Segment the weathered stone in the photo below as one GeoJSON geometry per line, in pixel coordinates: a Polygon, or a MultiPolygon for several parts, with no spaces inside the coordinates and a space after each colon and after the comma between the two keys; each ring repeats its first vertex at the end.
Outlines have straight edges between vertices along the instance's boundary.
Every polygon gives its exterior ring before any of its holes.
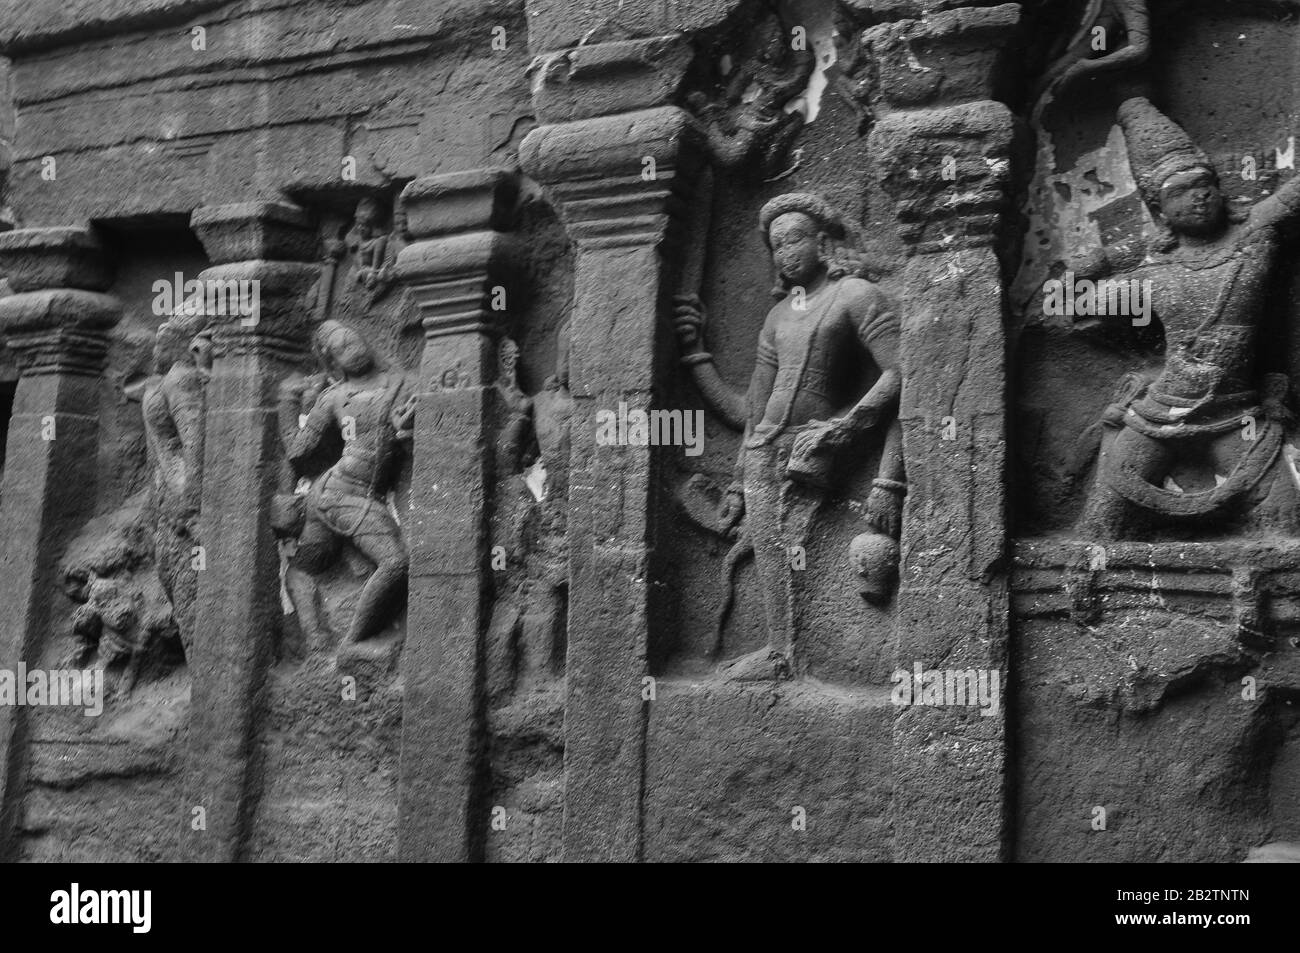
{"type": "Polygon", "coordinates": [[[316,236],[309,217],[300,208],[283,203],[267,202],[250,202],[241,204],[199,208],[191,216],[191,227],[195,231],[214,265],[262,259],[273,260],[303,260],[313,257],[316,249],[316,236]]]}
{"type": "Polygon", "coordinates": [[[43,229],[23,229],[0,233],[0,274],[5,275],[14,293],[53,289],[81,289],[91,291],[105,291],[112,279],[102,244],[90,231],[74,228],[47,228],[43,229]]]}
{"type": "Polygon", "coordinates": [[[1287,3],[1022,2],[983,0],[370,0],[231,3],[212,0],[0,0],[0,527],[0,823],[0,857],[28,861],[1291,861],[1300,842],[1300,538],[1300,472],[1292,382],[1298,375],[1294,138],[1296,24],[1287,3]],[[10,671],[57,665],[106,674],[101,719],[68,705],[13,706],[4,697],[10,671]]]}

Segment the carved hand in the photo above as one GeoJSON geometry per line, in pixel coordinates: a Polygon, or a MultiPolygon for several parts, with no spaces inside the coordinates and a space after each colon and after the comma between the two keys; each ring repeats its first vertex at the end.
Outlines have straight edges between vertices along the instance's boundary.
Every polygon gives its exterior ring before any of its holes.
{"type": "Polygon", "coordinates": [[[795,437],[792,452],[793,457],[804,458],[841,445],[845,438],[842,417],[826,421],[813,421],[795,437]]]}
{"type": "Polygon", "coordinates": [[[896,539],[901,535],[902,497],[899,493],[873,485],[866,502],[866,518],[877,530],[896,539]]]}
{"type": "Polygon", "coordinates": [[[391,421],[400,438],[405,436],[413,429],[413,420],[416,407],[416,399],[413,394],[406,400],[404,404],[393,413],[391,421]]]}
{"type": "Polygon", "coordinates": [[[721,520],[721,527],[723,535],[731,535],[743,517],[745,512],[743,489],[739,483],[732,483],[725,492],[721,520]]]}
{"type": "Polygon", "coordinates": [[[702,349],[705,318],[704,306],[697,295],[681,295],[673,297],[674,311],[673,324],[680,348],[685,353],[693,353],[702,349]]]}

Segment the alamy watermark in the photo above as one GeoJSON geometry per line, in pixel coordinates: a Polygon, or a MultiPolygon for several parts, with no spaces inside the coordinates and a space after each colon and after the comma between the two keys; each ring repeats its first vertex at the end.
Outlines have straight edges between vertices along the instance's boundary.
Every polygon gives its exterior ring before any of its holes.
{"type": "Polygon", "coordinates": [[[86,717],[96,717],[103,713],[104,691],[104,669],[36,669],[28,670],[26,664],[19,662],[17,670],[0,669],[0,707],[80,707],[86,717]]]}
{"type": "Polygon", "coordinates": [[[238,316],[242,325],[251,327],[258,323],[260,316],[260,279],[185,279],[182,273],[176,272],[172,279],[159,279],[151,286],[155,296],[152,305],[154,314],[161,317],[170,317],[174,315],[195,316],[238,316]]]}
{"type": "Polygon", "coordinates": [[[1001,676],[999,670],[973,669],[924,669],[920,661],[914,663],[913,671],[898,669],[890,676],[894,686],[891,695],[892,703],[899,706],[960,707],[979,707],[981,716],[993,716],[999,712],[1001,676]]]}
{"type": "Polygon", "coordinates": [[[1051,316],[1116,316],[1131,317],[1133,326],[1144,327],[1150,324],[1152,312],[1152,283],[1150,279],[1077,279],[1073,271],[1066,271],[1063,278],[1045,281],[1043,288],[1043,314],[1051,316]]]}
{"type": "Polygon", "coordinates": [[[134,933],[141,934],[151,932],[152,890],[100,890],[82,889],[79,883],[73,882],[68,890],[56,890],[51,895],[50,923],[58,925],[129,925],[134,933]]]}
{"type": "Polygon", "coordinates": [[[684,446],[686,456],[699,456],[703,450],[704,428],[704,410],[649,410],[629,409],[626,402],[619,402],[617,411],[605,409],[596,412],[596,443],[602,446],[684,446]]]}

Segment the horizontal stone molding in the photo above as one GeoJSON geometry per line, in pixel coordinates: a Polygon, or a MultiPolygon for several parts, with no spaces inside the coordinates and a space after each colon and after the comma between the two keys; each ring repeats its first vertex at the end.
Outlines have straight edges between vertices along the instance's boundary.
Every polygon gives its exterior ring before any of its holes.
{"type": "Polygon", "coordinates": [[[315,259],[319,242],[311,217],[300,207],[283,202],[257,201],[217,206],[208,206],[197,209],[191,215],[190,225],[199,238],[210,260],[216,265],[253,260],[305,261],[315,259]]]}
{"type": "Polygon", "coordinates": [[[0,231],[0,276],[7,279],[12,290],[19,293],[65,288],[104,292],[110,287],[113,277],[103,246],[95,234],[87,229],[72,227],[52,227],[0,231]]]}

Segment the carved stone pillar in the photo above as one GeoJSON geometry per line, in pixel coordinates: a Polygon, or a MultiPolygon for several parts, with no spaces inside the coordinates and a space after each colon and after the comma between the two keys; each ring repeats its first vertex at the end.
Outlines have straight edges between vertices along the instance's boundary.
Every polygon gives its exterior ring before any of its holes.
{"type": "Polygon", "coordinates": [[[997,711],[985,716],[978,707],[931,707],[919,704],[901,710],[895,723],[894,796],[895,859],[899,861],[994,861],[1006,858],[1008,596],[1005,565],[1006,370],[1002,274],[993,245],[1004,221],[1015,118],[1005,106],[992,100],[994,53],[1005,45],[1018,20],[1018,6],[938,12],[926,20],[905,20],[868,29],[862,41],[879,66],[880,120],[870,138],[880,184],[893,200],[900,233],[911,255],[904,273],[904,313],[901,355],[904,378],[900,406],[908,482],[898,608],[897,669],[987,670],[998,674],[1001,697],[997,711]],[[918,86],[916,62],[905,55],[911,49],[926,50],[926,83],[918,86]],[[952,49],[982,51],[968,56],[948,55],[952,49]]]}
{"type": "MultiPolygon", "coordinates": [[[[121,317],[118,300],[102,293],[111,283],[100,245],[89,232],[73,228],[23,229],[0,235],[0,272],[7,273],[14,294],[0,299],[0,333],[17,358],[20,374],[7,439],[3,484],[0,488],[0,589],[6,609],[0,616],[0,668],[16,670],[20,662],[36,667],[50,623],[50,610],[59,594],[58,564],[63,548],[94,511],[102,369],[107,352],[109,331],[121,317]]],[[[14,860],[25,778],[26,708],[4,705],[0,707],[0,860],[14,860]]]]}
{"type": "Polygon", "coordinates": [[[295,206],[267,201],[196,209],[190,222],[214,265],[198,275],[200,282],[255,282],[260,306],[255,315],[210,314],[215,356],[206,398],[205,439],[199,541],[203,549],[196,606],[189,739],[190,757],[183,822],[183,856],[196,861],[238,861],[252,808],[250,762],[255,750],[255,712],[281,621],[279,559],[270,523],[270,506],[279,470],[276,392],[281,378],[304,359],[309,331],[305,294],[319,275],[318,267],[305,261],[315,257],[316,235],[306,215],[295,206]],[[203,808],[206,830],[196,830],[196,808],[203,808]]]}
{"type": "MultiPolygon", "coordinates": [[[[642,693],[657,598],[654,541],[658,517],[655,475],[663,448],[596,445],[595,422],[598,410],[650,405],[658,366],[667,352],[666,323],[659,316],[669,285],[668,264],[659,250],[679,211],[698,158],[690,116],[674,106],[661,107],[543,126],[533,131],[520,148],[525,170],[545,186],[576,246],[570,387],[575,401],[569,493],[570,598],[565,721],[565,796],[563,848],[566,861],[640,859],[645,720],[642,693]]],[[[623,75],[610,65],[658,40],[619,44],[604,58],[595,51],[574,52],[566,68],[574,70],[574,60],[590,60],[599,74],[623,75]]],[[[657,97],[665,86],[646,84],[649,94],[657,97]]],[[[603,102],[594,90],[589,102],[603,102]]]]}
{"type": "Polygon", "coordinates": [[[397,271],[419,309],[426,337],[417,395],[409,517],[404,526],[410,557],[407,635],[403,661],[404,701],[399,789],[399,859],[407,862],[480,860],[488,819],[483,803],[484,684],[483,641],[490,605],[488,510],[492,481],[497,338],[507,317],[511,240],[503,230],[517,195],[517,177],[508,170],[490,169],[418,179],[401,196],[413,242],[398,256],[397,271]]]}

